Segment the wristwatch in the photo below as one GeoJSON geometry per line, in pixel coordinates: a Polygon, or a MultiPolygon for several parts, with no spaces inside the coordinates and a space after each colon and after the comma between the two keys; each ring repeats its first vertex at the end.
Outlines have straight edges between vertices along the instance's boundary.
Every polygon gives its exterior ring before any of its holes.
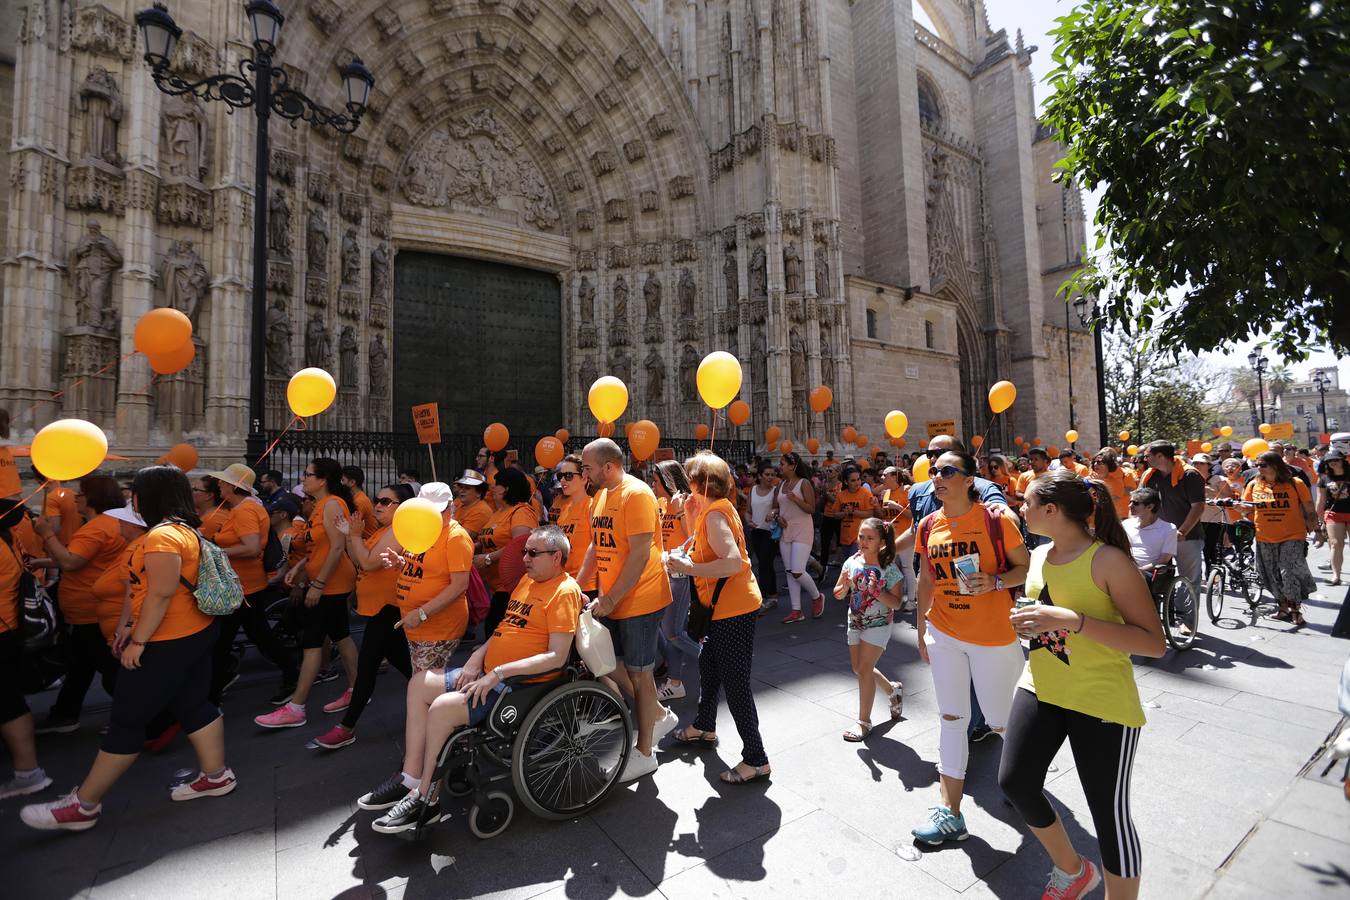
{"type": "Polygon", "coordinates": [[[497,677],[499,681],[504,681],[504,677],[500,672],[500,666],[495,666],[491,671],[493,675],[497,677]]]}
{"type": "Polygon", "coordinates": [[[420,622],[424,623],[428,620],[428,616],[424,608],[418,607],[417,611],[419,615],[420,622]]]}
{"type": "Polygon", "coordinates": [[[996,574],[994,579],[995,583],[995,590],[1000,591],[1004,590],[1005,586],[1003,580],[1000,575],[996,574]]]}

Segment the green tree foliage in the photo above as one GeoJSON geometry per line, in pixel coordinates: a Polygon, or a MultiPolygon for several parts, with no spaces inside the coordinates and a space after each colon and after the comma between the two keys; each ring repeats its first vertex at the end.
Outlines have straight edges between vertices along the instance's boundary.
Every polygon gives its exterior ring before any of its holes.
{"type": "Polygon", "coordinates": [[[1215,412],[1210,396],[1226,376],[1213,370],[1195,357],[1182,357],[1165,351],[1153,340],[1134,340],[1117,332],[1107,332],[1104,336],[1105,381],[1107,396],[1108,427],[1112,435],[1124,430],[1131,431],[1131,443],[1143,444],[1149,441],[1163,439],[1180,442],[1196,438],[1208,438],[1215,412]]]}
{"type": "Polygon", "coordinates": [[[1067,289],[1099,297],[1099,315],[1136,333],[1153,332],[1163,346],[1207,351],[1269,331],[1271,347],[1286,359],[1301,359],[1310,344],[1326,342],[1343,353],[1350,348],[1350,2],[1298,0],[1085,0],[1058,23],[1045,119],[1069,147],[1060,169],[1084,187],[1104,190],[1096,213],[1097,249],[1067,289]]]}

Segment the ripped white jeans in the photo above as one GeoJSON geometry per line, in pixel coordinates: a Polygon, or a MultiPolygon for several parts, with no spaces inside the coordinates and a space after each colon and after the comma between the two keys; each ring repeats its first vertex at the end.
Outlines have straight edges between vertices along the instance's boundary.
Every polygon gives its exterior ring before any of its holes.
{"type": "Polygon", "coordinates": [[[972,684],[987,725],[995,731],[1002,731],[1006,726],[1017,682],[1025,664],[1022,647],[1017,641],[1001,646],[988,646],[959,641],[928,623],[925,638],[941,722],[938,771],[949,778],[964,779],[969,755],[967,728],[971,712],[970,696],[972,684]]]}

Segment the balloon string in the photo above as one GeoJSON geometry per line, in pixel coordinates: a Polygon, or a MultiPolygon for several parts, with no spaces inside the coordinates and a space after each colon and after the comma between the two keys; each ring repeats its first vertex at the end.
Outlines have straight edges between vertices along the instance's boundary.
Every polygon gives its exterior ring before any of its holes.
{"type": "Polygon", "coordinates": [[[307,426],[301,416],[295,415],[283,430],[277,436],[253,465],[255,469],[267,458],[276,447],[285,433],[298,423],[297,431],[301,431],[306,430],[307,426]]]}
{"type": "Polygon", "coordinates": [[[83,384],[91,378],[98,377],[132,356],[138,351],[133,350],[91,374],[80,378],[67,387],[57,392],[45,400],[36,401],[25,410],[25,414],[33,412],[40,403],[56,401],[68,392],[83,384]]]}
{"type": "Polygon", "coordinates": [[[712,425],[710,431],[710,444],[709,448],[710,452],[713,450],[715,442],[715,438],[717,423],[719,416],[717,410],[712,410],[712,425]]]}
{"type": "Polygon", "coordinates": [[[48,487],[52,482],[51,478],[43,481],[40,485],[18,502],[17,506],[24,506],[34,496],[48,487]]]}

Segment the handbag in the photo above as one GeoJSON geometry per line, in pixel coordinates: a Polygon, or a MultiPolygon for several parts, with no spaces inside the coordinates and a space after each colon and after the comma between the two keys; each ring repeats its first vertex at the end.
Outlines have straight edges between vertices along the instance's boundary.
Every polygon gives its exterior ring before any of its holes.
{"type": "Polygon", "coordinates": [[[575,642],[578,654],[593,675],[599,677],[609,674],[616,668],[616,659],[611,636],[607,628],[595,619],[590,610],[586,609],[582,611],[579,617],[575,642]]]}
{"type": "Polygon", "coordinates": [[[194,585],[180,574],[180,582],[193,596],[200,611],[210,616],[227,616],[238,610],[243,603],[244,594],[240,580],[221,548],[213,542],[202,537],[200,533],[193,528],[193,534],[198,539],[199,551],[198,582],[194,585]]]}
{"type": "Polygon", "coordinates": [[[702,642],[708,635],[717,602],[728,578],[724,577],[717,580],[710,606],[704,607],[699,599],[696,582],[691,579],[691,599],[686,627],[686,634],[696,643],[702,642]]]}

